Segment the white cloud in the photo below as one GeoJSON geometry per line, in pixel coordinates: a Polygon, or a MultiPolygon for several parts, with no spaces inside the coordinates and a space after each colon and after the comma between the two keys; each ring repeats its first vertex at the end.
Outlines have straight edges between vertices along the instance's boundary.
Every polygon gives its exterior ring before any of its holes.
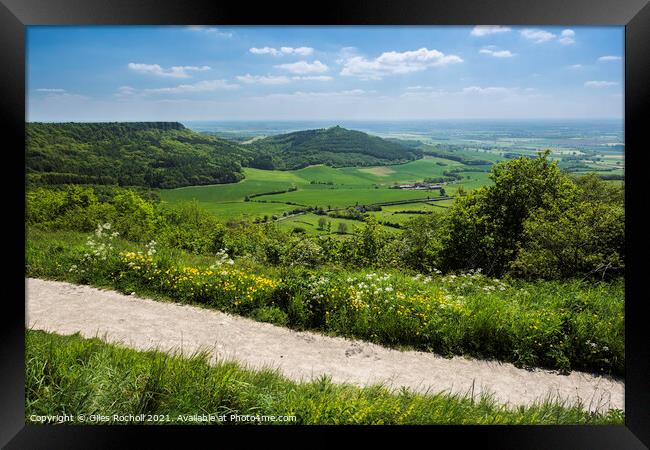
{"type": "Polygon", "coordinates": [[[500,87],[489,87],[469,86],[471,87],[466,87],[462,89],[462,93],[467,94],[491,95],[498,94],[507,94],[515,91],[516,89],[512,88],[500,87]]]}
{"type": "Polygon", "coordinates": [[[598,88],[614,86],[618,85],[618,82],[604,81],[588,81],[584,83],[585,88],[586,87],[591,87],[598,88]]]}
{"type": "Polygon", "coordinates": [[[280,54],[281,52],[278,50],[274,48],[268,47],[256,48],[254,47],[249,49],[249,52],[255,54],[271,54],[275,56],[280,54]]]}
{"type": "Polygon", "coordinates": [[[510,27],[500,26],[475,26],[472,30],[470,34],[471,36],[475,36],[480,37],[494,34],[503,33],[511,31],[510,27]]]}
{"type": "Polygon", "coordinates": [[[321,73],[328,71],[328,66],[322,63],[318,59],[312,63],[305,61],[299,61],[294,63],[290,63],[278,65],[274,67],[281,69],[286,70],[292,73],[298,74],[321,73]]]}
{"type": "Polygon", "coordinates": [[[209,66],[173,66],[170,68],[166,69],[157,64],[129,63],[128,68],[139,73],[148,74],[159,76],[178,78],[189,78],[191,75],[187,72],[198,72],[207,71],[211,69],[209,66]]]}
{"type": "Polygon", "coordinates": [[[221,37],[225,37],[229,38],[233,36],[233,32],[225,32],[215,27],[199,26],[188,26],[188,30],[195,32],[199,32],[204,33],[210,35],[221,37]]]}
{"type": "Polygon", "coordinates": [[[225,89],[227,90],[239,88],[239,84],[231,84],[221,78],[217,80],[206,80],[191,84],[182,84],[174,87],[170,87],[150,89],[145,89],[144,92],[149,93],[170,93],[174,94],[181,93],[208,92],[225,89]]]}
{"type": "Polygon", "coordinates": [[[254,47],[249,49],[249,52],[255,54],[270,54],[274,56],[289,55],[294,54],[302,56],[308,56],[313,53],[314,49],[310,47],[288,47],[284,46],[279,49],[267,46],[259,48],[254,47]]]}
{"type": "Polygon", "coordinates": [[[606,55],[607,56],[602,56],[598,58],[598,61],[602,62],[615,61],[622,60],[622,57],[620,56],[606,55]]]}
{"type": "Polygon", "coordinates": [[[352,98],[361,96],[367,93],[366,91],[361,89],[351,89],[353,90],[331,91],[310,92],[298,91],[291,93],[278,93],[270,94],[264,97],[256,97],[258,98],[291,100],[308,100],[316,98],[325,98],[329,99],[336,98],[352,98]]]}
{"type": "Polygon", "coordinates": [[[456,55],[447,55],[435,49],[419,48],[421,49],[411,51],[399,52],[392,51],[382,53],[379,57],[370,60],[362,56],[351,56],[342,61],[343,67],[340,74],[346,76],[355,76],[364,79],[380,79],[385,75],[410,73],[427,69],[428,67],[443,66],[463,62],[462,58],[456,55]]]}
{"type": "Polygon", "coordinates": [[[65,102],[86,101],[91,100],[91,97],[79,94],[71,93],[64,90],[56,90],[54,91],[42,91],[45,95],[41,96],[37,96],[42,100],[53,103],[60,102],[65,102]]]}
{"type": "Polygon", "coordinates": [[[570,29],[566,29],[561,32],[561,35],[559,39],[559,42],[564,45],[569,45],[575,43],[575,32],[570,29]]]}
{"type": "Polygon", "coordinates": [[[134,97],[132,96],[140,95],[139,91],[136,89],[130,86],[122,86],[118,87],[117,92],[113,95],[116,97],[120,99],[124,99],[134,97]]]}
{"type": "Polygon", "coordinates": [[[330,81],[334,78],[330,76],[293,76],[292,78],[293,80],[314,81],[330,81]]]}
{"type": "Polygon", "coordinates": [[[579,69],[583,68],[583,65],[581,64],[572,64],[574,65],[570,65],[569,68],[574,69],[579,69]]]}
{"type": "Polygon", "coordinates": [[[281,47],[280,51],[284,54],[296,54],[302,56],[308,56],[312,54],[314,50],[313,48],[309,47],[299,47],[295,48],[289,47],[281,47]]]}
{"type": "Polygon", "coordinates": [[[515,54],[508,50],[498,50],[492,46],[487,47],[483,48],[479,51],[479,53],[488,55],[499,58],[509,58],[515,56],[513,55],[515,54]]]}
{"type": "Polygon", "coordinates": [[[236,77],[237,80],[247,84],[277,85],[290,83],[292,81],[286,76],[273,76],[269,75],[267,76],[253,75],[248,74],[236,77]]]}
{"type": "Polygon", "coordinates": [[[419,101],[430,99],[446,100],[458,102],[477,101],[497,101],[501,102],[525,99],[531,100],[543,97],[543,95],[534,88],[490,86],[484,87],[473,85],[457,90],[448,90],[426,86],[416,86],[408,87],[405,92],[400,95],[400,97],[419,101]]]}
{"type": "Polygon", "coordinates": [[[39,88],[35,90],[39,92],[52,93],[63,93],[67,91],[65,89],[55,88],[39,88]]]}
{"type": "Polygon", "coordinates": [[[549,41],[555,39],[556,35],[552,33],[539,29],[525,29],[521,31],[521,35],[525,38],[531,40],[536,43],[541,43],[549,41]]]}

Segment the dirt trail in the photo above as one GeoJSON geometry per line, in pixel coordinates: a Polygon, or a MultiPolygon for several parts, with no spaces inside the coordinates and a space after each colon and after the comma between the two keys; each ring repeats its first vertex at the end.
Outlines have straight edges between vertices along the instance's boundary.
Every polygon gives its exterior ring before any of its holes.
{"type": "Polygon", "coordinates": [[[274,367],[293,380],[308,380],[323,374],[329,374],[334,382],[347,382],[359,385],[381,381],[394,388],[405,386],[419,392],[480,393],[485,390],[492,393],[498,401],[512,405],[525,405],[549,396],[561,398],[573,403],[580,398],[589,410],[624,409],[624,382],[575,371],[566,376],[543,370],[530,371],[516,368],[511,364],[457,357],[446,359],[430,353],[392,350],[377,345],[305,332],[299,332],[203,308],[151,300],[74,284],[36,279],[26,279],[26,327],[68,335],[79,331],[83,337],[99,337],[109,342],[120,343],[136,349],[158,349],[169,352],[180,351],[191,354],[201,349],[209,351],[213,358],[235,360],[251,368],[274,367]]]}

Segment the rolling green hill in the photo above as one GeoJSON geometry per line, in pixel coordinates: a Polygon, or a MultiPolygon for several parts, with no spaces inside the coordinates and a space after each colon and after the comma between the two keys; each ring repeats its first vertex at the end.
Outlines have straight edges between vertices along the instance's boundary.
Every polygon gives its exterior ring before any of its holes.
{"type": "Polygon", "coordinates": [[[237,182],[243,179],[242,166],[252,159],[253,148],[246,148],[229,141],[191,131],[178,122],[134,122],[130,123],[28,123],[26,127],[26,167],[28,182],[36,184],[115,184],[123,186],[144,186],[154,188],[172,188],[184,186],[237,182]]]}
{"type": "Polygon", "coordinates": [[[294,170],[318,164],[336,167],[372,166],[404,163],[422,158],[422,151],[360,132],[337,127],[302,131],[260,139],[246,145],[193,131],[176,122],[144,122],[114,123],[27,123],[26,167],[28,182],[32,184],[104,184],[169,189],[186,186],[231,183],[241,181],[244,177],[242,166],[270,170],[294,170]]]}
{"type": "Polygon", "coordinates": [[[371,166],[402,163],[422,158],[422,151],[417,149],[361,132],[335,126],[330,128],[300,131],[291,133],[273,136],[251,142],[248,146],[258,150],[257,156],[251,161],[250,166],[254,168],[288,170],[304,168],[311,165],[322,164],[334,167],[355,166],[371,166]]]}

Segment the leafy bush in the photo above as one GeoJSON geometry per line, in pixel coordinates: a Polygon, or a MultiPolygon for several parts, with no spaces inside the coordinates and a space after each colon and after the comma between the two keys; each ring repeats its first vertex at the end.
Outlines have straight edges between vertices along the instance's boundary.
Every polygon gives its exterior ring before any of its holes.
{"type": "Polygon", "coordinates": [[[115,223],[115,227],[125,239],[143,242],[153,239],[156,227],[155,220],[155,209],[153,204],[142,199],[137,193],[128,190],[116,195],[113,202],[116,212],[115,223]]]}
{"type": "Polygon", "coordinates": [[[216,218],[200,209],[197,202],[188,202],[174,208],[160,208],[157,218],[156,234],[161,244],[181,249],[197,254],[215,254],[225,246],[225,240],[226,229],[216,218]]]}
{"type": "Polygon", "coordinates": [[[444,250],[441,254],[443,270],[474,269],[481,268],[489,273],[500,275],[506,271],[510,262],[516,258],[516,254],[522,238],[524,221],[537,209],[564,208],[569,206],[576,187],[567,176],[562,173],[556,163],[548,160],[549,150],[534,158],[522,157],[493,165],[490,177],[495,184],[476,189],[464,197],[457,199],[450,211],[447,223],[448,232],[443,235],[443,244],[444,250]]]}
{"type": "Polygon", "coordinates": [[[323,262],[323,249],[318,243],[308,239],[293,239],[288,246],[283,261],[285,265],[292,266],[316,267],[323,262]]]}
{"type": "Polygon", "coordinates": [[[556,209],[548,210],[541,209],[532,214],[524,223],[524,233],[521,248],[516,259],[512,264],[513,271],[519,275],[531,278],[544,278],[548,279],[567,278],[581,275],[602,277],[620,275],[624,268],[624,212],[621,206],[589,201],[583,201],[561,211],[556,209]]]}

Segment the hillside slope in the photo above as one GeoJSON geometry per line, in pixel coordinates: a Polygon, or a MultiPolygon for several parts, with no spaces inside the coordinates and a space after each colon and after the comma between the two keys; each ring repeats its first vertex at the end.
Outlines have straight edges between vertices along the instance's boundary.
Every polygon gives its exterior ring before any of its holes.
{"type": "Polygon", "coordinates": [[[316,164],[325,164],[333,167],[396,164],[410,161],[423,157],[420,150],[358,131],[350,130],[337,126],[332,128],[300,131],[291,133],[267,137],[253,142],[246,146],[257,149],[258,153],[250,163],[251,167],[263,169],[278,169],[282,170],[297,169],[316,164]]]}
{"type": "Polygon", "coordinates": [[[244,178],[241,167],[251,160],[254,149],[241,146],[229,141],[191,131],[178,122],[132,122],[124,123],[26,123],[26,167],[28,182],[38,184],[60,184],[67,183],[90,184],[116,184],[124,186],[145,186],[155,188],[172,188],[186,186],[236,182],[244,178]]]}

